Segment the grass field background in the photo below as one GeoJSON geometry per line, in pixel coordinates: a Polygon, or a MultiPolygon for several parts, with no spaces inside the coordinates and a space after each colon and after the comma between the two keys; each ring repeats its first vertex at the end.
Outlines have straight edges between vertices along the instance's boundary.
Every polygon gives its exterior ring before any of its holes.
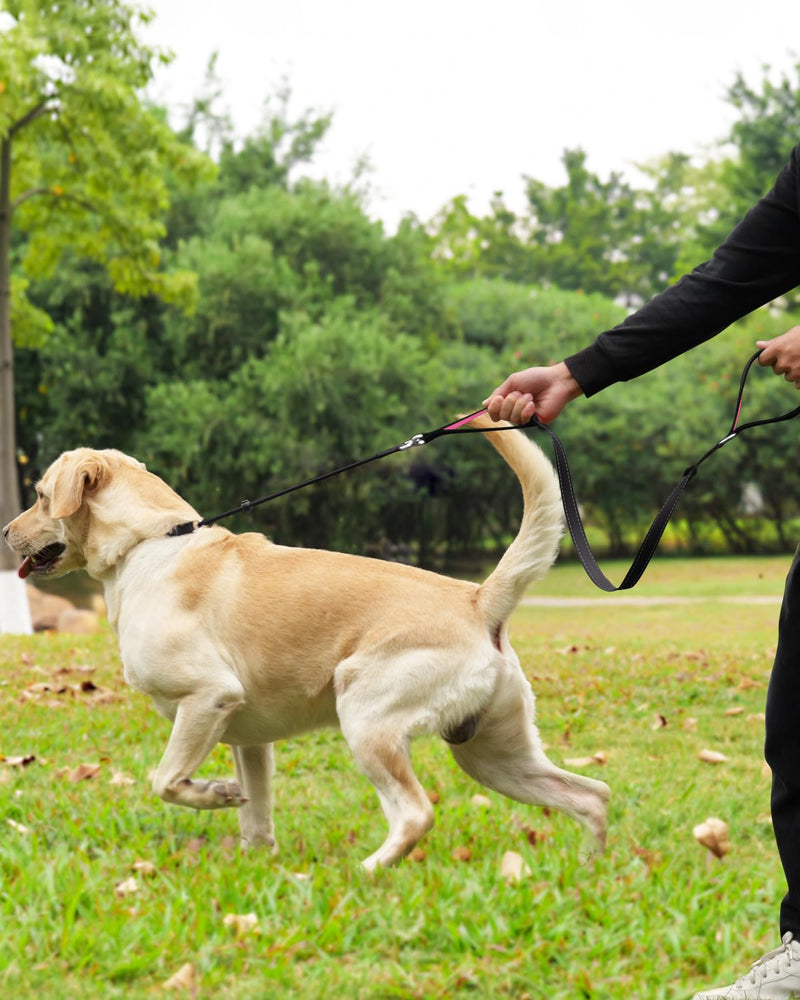
{"type": "MultiPolygon", "coordinates": [[[[769,776],[762,760],[764,703],[787,557],[656,561],[633,593],[638,598],[692,598],[686,603],[631,604],[613,595],[589,606],[520,606],[513,619],[512,637],[537,695],[538,722],[551,757],[558,763],[598,755],[606,761],[572,768],[605,779],[612,787],[608,851],[587,863],[579,861],[580,829],[564,816],[506,801],[463,776],[439,739],[420,740],[413,749],[415,768],[436,807],[436,827],[400,867],[368,876],[358,865],[384,838],[384,822],[376,797],[337,732],[320,732],[277,745],[276,822],[280,854],[239,853],[235,812],[201,813],[165,805],[151,793],[148,780],[170,729],[144,697],[125,688],[113,635],[0,637],[0,946],[0,994],[15,997],[149,997],[173,992],[165,986],[181,969],[176,995],[222,998],[381,998],[508,997],[541,1000],[691,997],[695,989],[729,982],[778,940],[777,913],[784,886],[769,823],[769,776]],[[693,827],[713,815],[730,826],[731,852],[719,860],[694,840],[693,827]],[[502,876],[501,859],[508,850],[522,855],[527,869],[519,881],[502,876]],[[724,754],[726,761],[710,765],[697,758],[704,748],[724,754]]],[[[589,599],[598,596],[578,567],[559,565],[529,597],[589,599]]],[[[220,746],[201,771],[214,776],[232,774],[230,753],[220,746]]],[[[618,581],[625,566],[603,566],[618,581]]]]}

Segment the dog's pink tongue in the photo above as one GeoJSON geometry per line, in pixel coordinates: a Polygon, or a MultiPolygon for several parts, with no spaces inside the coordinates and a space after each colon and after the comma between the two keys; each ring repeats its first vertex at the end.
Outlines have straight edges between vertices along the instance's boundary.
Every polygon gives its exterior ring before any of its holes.
{"type": "Polygon", "coordinates": [[[25,557],[18,570],[18,575],[20,579],[24,579],[33,571],[33,565],[31,557],[25,557]]]}

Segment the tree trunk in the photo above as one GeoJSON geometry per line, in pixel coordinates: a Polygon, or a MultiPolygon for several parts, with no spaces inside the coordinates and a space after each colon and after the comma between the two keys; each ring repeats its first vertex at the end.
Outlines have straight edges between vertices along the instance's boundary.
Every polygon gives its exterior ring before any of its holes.
{"type": "MultiPolygon", "coordinates": [[[[21,505],[18,479],[15,442],[16,416],[14,389],[13,348],[11,343],[10,284],[11,207],[10,199],[11,138],[0,139],[0,528],[19,513],[21,505]]],[[[16,569],[18,560],[6,545],[2,544],[0,548],[0,572],[16,569]]]]}
{"type": "MultiPolygon", "coordinates": [[[[13,350],[11,339],[10,251],[11,237],[10,173],[11,161],[11,136],[0,139],[0,529],[18,514],[21,506],[16,457],[16,415],[14,385],[13,350]]],[[[32,630],[25,582],[17,577],[18,558],[0,537],[0,633],[30,634],[32,630]]]]}

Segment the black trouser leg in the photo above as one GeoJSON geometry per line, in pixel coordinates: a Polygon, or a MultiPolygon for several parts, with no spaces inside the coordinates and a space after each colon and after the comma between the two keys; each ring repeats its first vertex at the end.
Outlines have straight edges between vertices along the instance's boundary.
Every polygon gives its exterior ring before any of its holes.
{"type": "Polygon", "coordinates": [[[789,890],[781,903],[780,922],[781,934],[790,931],[800,940],[800,549],[798,549],[787,577],[779,622],[778,644],[767,695],[765,757],[772,770],[773,781],[771,804],[773,828],[789,890]]]}

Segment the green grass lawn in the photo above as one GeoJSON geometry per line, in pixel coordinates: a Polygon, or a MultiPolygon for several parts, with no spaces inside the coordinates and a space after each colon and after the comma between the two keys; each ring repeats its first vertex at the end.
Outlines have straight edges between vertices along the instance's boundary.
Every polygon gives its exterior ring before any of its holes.
{"type": "MultiPolygon", "coordinates": [[[[234,812],[199,813],[163,804],[149,790],[148,775],[160,756],[170,728],[143,697],[125,688],[113,635],[0,637],[0,833],[0,994],[11,997],[153,997],[188,962],[195,979],[177,995],[220,998],[528,998],[532,1000],[689,998],[697,988],[730,982],[778,939],[777,913],[784,886],[768,820],[769,779],[762,762],[763,708],[776,631],[777,605],[718,602],[715,597],[779,596],[789,557],[772,559],[656,560],[635,595],[709,598],[686,605],[629,606],[610,597],[598,607],[520,607],[511,635],[537,695],[540,730],[554,761],[605,754],[607,762],[576,768],[604,779],[613,787],[608,851],[588,863],[578,859],[582,831],[563,815],[512,803],[480,788],[458,770],[440,740],[422,740],[414,747],[415,768],[436,804],[436,825],[415,856],[394,869],[367,876],[357,864],[383,840],[385,826],[376,796],[336,732],[315,733],[277,746],[276,817],[280,854],[239,853],[234,812]],[[712,815],[730,825],[731,852],[720,861],[694,840],[692,828],[712,815]],[[499,866],[506,850],[521,853],[528,869],[520,881],[505,881],[499,866]],[[726,755],[721,764],[702,763],[697,753],[706,747],[726,755]],[[255,915],[253,928],[230,926],[229,915],[255,915]],[[94,775],[77,781],[80,765],[100,766],[94,775]],[[25,767],[7,761],[35,754],[25,767]]],[[[531,595],[589,597],[597,594],[576,566],[559,566],[531,595]]],[[[233,773],[228,750],[219,747],[202,771],[209,774],[233,773]]],[[[626,567],[603,566],[618,581],[626,567]]]]}
{"type": "MultiPolygon", "coordinates": [[[[790,555],[763,556],[722,556],[699,559],[687,557],[665,557],[658,554],[651,563],[638,583],[627,595],[638,597],[671,596],[712,598],[724,597],[773,596],[778,600],[782,593],[784,579],[790,563],[790,555]]],[[[556,564],[544,580],[531,589],[531,594],[541,595],[591,598],[604,596],[588,580],[579,561],[563,561],[556,564]]],[[[619,584],[625,575],[632,560],[601,559],[598,563],[612,583],[619,584]]]]}

